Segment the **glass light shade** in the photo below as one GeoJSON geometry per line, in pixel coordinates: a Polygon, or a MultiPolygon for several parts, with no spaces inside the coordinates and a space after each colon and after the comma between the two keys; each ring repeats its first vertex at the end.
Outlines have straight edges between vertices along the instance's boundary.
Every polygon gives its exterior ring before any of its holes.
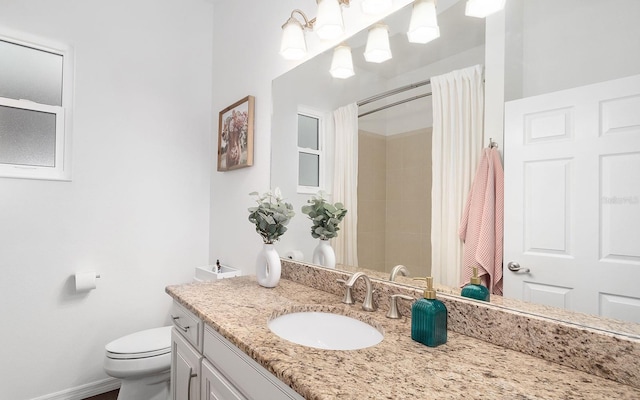
{"type": "Polygon", "coordinates": [[[318,0],[318,12],[314,26],[314,30],[320,39],[327,40],[335,39],[344,34],[344,26],[341,7],[338,0],[318,0]]]}
{"type": "Polygon", "coordinates": [[[436,11],[435,0],[417,0],[414,4],[410,21],[409,29],[407,33],[409,42],[414,43],[419,43],[424,44],[439,37],[440,33],[439,27],[437,21],[437,15],[436,11]]]}
{"type": "Polygon", "coordinates": [[[350,77],[354,75],[354,70],[351,51],[351,47],[344,45],[340,45],[334,49],[333,57],[330,71],[331,75],[335,78],[345,79],[350,77]]]}
{"type": "Polygon", "coordinates": [[[390,48],[388,31],[388,27],[383,24],[376,24],[369,30],[367,43],[364,54],[365,59],[369,62],[380,63],[392,58],[392,54],[390,48]]]}
{"type": "Polygon", "coordinates": [[[382,14],[390,10],[392,6],[392,0],[362,0],[361,6],[364,13],[366,14],[377,15],[382,14]]]}
{"type": "Polygon", "coordinates": [[[474,17],[485,18],[485,17],[503,9],[505,5],[505,0],[468,0],[466,4],[465,15],[474,17]]]}
{"type": "Polygon", "coordinates": [[[301,24],[295,18],[290,18],[283,27],[281,42],[280,53],[283,58],[290,60],[298,60],[303,58],[307,51],[303,28],[301,24]]]}

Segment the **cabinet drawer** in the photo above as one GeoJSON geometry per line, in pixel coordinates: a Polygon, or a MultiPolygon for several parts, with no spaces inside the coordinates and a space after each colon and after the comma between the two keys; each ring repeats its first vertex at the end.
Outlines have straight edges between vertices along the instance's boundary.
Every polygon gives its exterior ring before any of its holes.
{"type": "Polygon", "coordinates": [[[198,351],[202,352],[203,339],[202,341],[203,333],[203,324],[201,319],[200,319],[194,314],[178,303],[174,301],[171,313],[172,322],[177,331],[198,351]]]}
{"type": "Polygon", "coordinates": [[[209,326],[204,327],[204,357],[231,382],[241,393],[249,399],[260,400],[268,399],[272,400],[287,399],[304,400],[304,398],[247,355],[209,326]]]}

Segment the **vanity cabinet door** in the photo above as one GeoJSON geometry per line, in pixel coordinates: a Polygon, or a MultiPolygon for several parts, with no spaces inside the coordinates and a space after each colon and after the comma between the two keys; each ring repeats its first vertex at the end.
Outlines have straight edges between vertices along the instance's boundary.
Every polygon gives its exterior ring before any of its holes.
{"type": "Polygon", "coordinates": [[[246,400],[224,377],[214,366],[205,359],[202,361],[201,392],[201,400],[246,400]]]}
{"type": "Polygon", "coordinates": [[[204,356],[223,377],[246,398],[252,400],[303,400],[305,399],[246,354],[209,326],[204,327],[204,356]]]}
{"type": "Polygon", "coordinates": [[[171,376],[171,400],[200,400],[201,361],[203,356],[195,350],[174,327],[172,330],[172,353],[171,376]]]}

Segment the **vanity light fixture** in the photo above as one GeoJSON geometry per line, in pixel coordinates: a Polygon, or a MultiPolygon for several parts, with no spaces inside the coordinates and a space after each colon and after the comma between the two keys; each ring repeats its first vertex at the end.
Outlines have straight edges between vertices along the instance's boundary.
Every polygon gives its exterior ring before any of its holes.
{"type": "Polygon", "coordinates": [[[291,14],[291,16],[282,27],[283,31],[281,41],[280,53],[285,59],[292,60],[299,60],[303,58],[307,52],[306,41],[304,35],[304,29],[312,29],[313,25],[313,22],[308,20],[305,14],[300,9],[294,9],[291,14]],[[304,24],[294,17],[297,12],[304,19],[304,24]]]}
{"type": "Polygon", "coordinates": [[[465,11],[465,15],[474,17],[483,18],[494,13],[503,9],[505,5],[506,0],[467,0],[465,11]]]}
{"type": "Polygon", "coordinates": [[[335,78],[345,79],[350,77],[355,74],[353,64],[352,56],[351,52],[351,48],[345,44],[341,44],[334,49],[334,51],[331,65],[330,74],[335,78]]]}
{"type": "Polygon", "coordinates": [[[314,25],[314,30],[320,39],[327,40],[336,39],[345,33],[341,5],[349,6],[349,0],[317,0],[318,8],[318,13],[314,25]]]}
{"type": "Polygon", "coordinates": [[[440,33],[439,27],[437,21],[436,4],[436,0],[416,0],[413,5],[409,28],[407,33],[409,42],[424,44],[429,42],[439,37],[440,33]]]}
{"type": "Polygon", "coordinates": [[[388,26],[382,23],[378,23],[369,29],[368,37],[364,54],[366,61],[376,63],[380,63],[392,58],[389,41],[388,26]]]}
{"type": "Polygon", "coordinates": [[[391,0],[362,0],[361,6],[364,13],[372,15],[377,15],[385,13],[391,9],[393,1],[391,0]]]}

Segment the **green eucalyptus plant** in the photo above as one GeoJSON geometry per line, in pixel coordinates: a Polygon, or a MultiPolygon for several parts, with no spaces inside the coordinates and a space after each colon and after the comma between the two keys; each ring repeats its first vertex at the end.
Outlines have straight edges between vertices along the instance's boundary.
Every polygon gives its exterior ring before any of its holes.
{"type": "Polygon", "coordinates": [[[302,207],[301,211],[313,222],[311,229],[311,234],[313,238],[317,238],[325,240],[337,237],[339,229],[338,225],[346,215],[347,210],[342,203],[338,202],[334,204],[328,203],[323,196],[323,192],[320,192],[307,201],[309,204],[302,207]]]}
{"type": "Polygon", "coordinates": [[[256,192],[249,193],[254,196],[258,206],[248,208],[249,214],[249,221],[256,225],[256,231],[263,239],[264,243],[272,244],[280,238],[287,230],[286,226],[294,215],[293,206],[289,203],[285,203],[278,187],[273,192],[269,191],[263,194],[256,192]]]}

